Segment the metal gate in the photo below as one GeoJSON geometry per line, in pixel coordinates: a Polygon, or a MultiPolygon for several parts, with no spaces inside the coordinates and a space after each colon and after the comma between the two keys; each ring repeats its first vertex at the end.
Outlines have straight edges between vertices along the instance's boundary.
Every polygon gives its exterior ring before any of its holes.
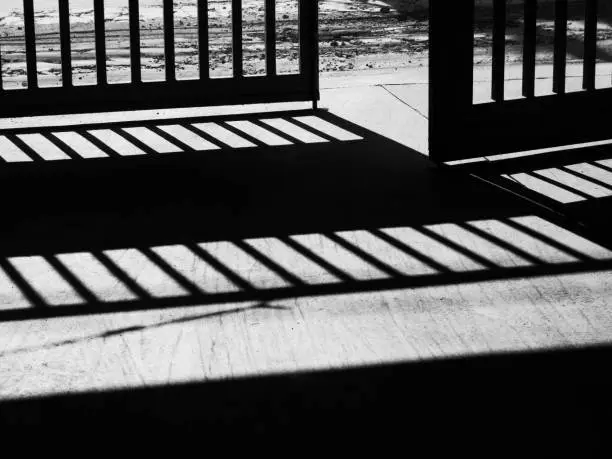
{"type": "Polygon", "coordinates": [[[265,56],[266,70],[264,76],[245,76],[243,71],[242,0],[231,0],[231,29],[233,76],[226,78],[210,78],[209,65],[208,0],[197,0],[198,29],[199,78],[190,80],[176,80],[174,0],[163,0],[163,30],[165,69],[165,81],[146,82],[142,80],[139,0],[129,0],[129,38],[131,79],[130,83],[110,84],[107,79],[105,13],[105,0],[94,0],[95,53],[97,80],[96,85],[80,86],[73,85],[71,58],[70,0],[59,0],[59,33],[61,52],[61,87],[40,87],[38,83],[34,0],[23,0],[23,10],[27,87],[16,89],[3,88],[0,78],[0,116],[11,116],[180,107],[260,102],[311,101],[315,104],[319,98],[318,77],[317,1],[298,0],[299,72],[292,74],[278,74],[276,64],[276,0],[265,0],[265,56]]]}
{"type": "Polygon", "coordinates": [[[431,0],[430,97],[430,155],[435,161],[444,162],[608,139],[612,138],[612,88],[596,89],[597,23],[602,3],[597,0],[584,0],[585,30],[583,48],[583,79],[581,91],[569,92],[566,87],[568,23],[568,0],[555,0],[553,86],[551,95],[539,96],[535,93],[536,65],[536,32],[538,0],[524,0],[522,97],[507,101],[504,95],[506,43],[506,12],[507,0],[490,0],[493,16],[493,30],[491,102],[474,104],[474,60],[475,0],[431,0]]]}

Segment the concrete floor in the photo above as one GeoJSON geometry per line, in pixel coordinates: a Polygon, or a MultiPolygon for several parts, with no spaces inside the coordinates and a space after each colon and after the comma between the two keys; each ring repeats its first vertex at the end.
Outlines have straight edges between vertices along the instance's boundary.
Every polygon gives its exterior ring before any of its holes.
{"type": "MultiPolygon", "coordinates": [[[[593,396],[582,389],[597,387],[601,366],[590,350],[606,351],[612,336],[612,241],[568,224],[565,220],[467,176],[448,174],[426,160],[426,85],[418,81],[410,85],[387,85],[343,84],[340,79],[324,82],[320,120],[302,119],[305,133],[319,133],[321,142],[274,145],[272,139],[245,137],[262,145],[243,149],[222,149],[221,154],[181,164],[180,154],[165,156],[164,169],[112,166],[99,175],[89,161],[36,162],[20,169],[19,183],[4,172],[2,190],[9,198],[3,212],[0,275],[0,415],[4,425],[53,428],[55,418],[79,426],[79,416],[109,420],[113,413],[142,423],[153,410],[156,422],[186,425],[203,392],[233,378],[252,378],[264,411],[271,406],[275,385],[265,386],[268,375],[343,374],[345,384],[373,384],[349,403],[351,416],[363,420],[358,407],[378,405],[376,397],[428,413],[428,405],[442,409],[478,407],[499,422],[506,418],[494,403],[521,406],[525,424],[539,429],[528,410],[542,402],[551,432],[563,423],[556,423],[556,410],[571,410],[575,402],[589,397],[588,410],[575,409],[563,428],[589,425],[593,396]],[[474,372],[454,366],[410,388],[419,367],[408,377],[402,368],[415,362],[437,362],[473,356],[498,356],[503,360],[483,363],[474,372]],[[545,351],[572,352],[583,349],[581,358],[543,359],[525,366],[520,358],[503,361],[510,351],[519,356],[545,351]],[[187,387],[198,391],[181,400],[182,411],[174,412],[162,400],[177,400],[166,392],[147,398],[151,390],[187,387]],[[375,378],[347,370],[381,367],[375,378]],[[460,386],[475,398],[468,404],[457,391],[460,386]],[[345,130],[324,130],[321,119],[345,130]],[[137,400],[141,411],[126,409],[131,400],[137,400]],[[426,402],[428,386],[437,398],[426,402]],[[497,389],[486,383],[495,373],[497,389]],[[567,394],[580,386],[578,399],[567,394]]],[[[327,391],[343,398],[350,393],[325,380],[310,399],[303,391],[301,400],[322,400],[327,391]]],[[[164,124],[164,118],[194,116],[184,112],[162,112],[153,121],[142,113],[143,126],[164,124]]],[[[271,107],[257,106],[249,120],[269,118],[271,107]]],[[[53,119],[55,125],[83,124],[83,119],[53,119]]],[[[18,128],[40,121],[10,121],[3,127],[18,128]]],[[[300,114],[283,112],[272,117],[293,121],[300,114]]],[[[228,408],[218,407],[214,419],[221,419],[228,408]]],[[[327,411],[317,405],[316,416],[325,419],[327,411]]],[[[468,427],[447,429],[466,434],[468,427]]]]}

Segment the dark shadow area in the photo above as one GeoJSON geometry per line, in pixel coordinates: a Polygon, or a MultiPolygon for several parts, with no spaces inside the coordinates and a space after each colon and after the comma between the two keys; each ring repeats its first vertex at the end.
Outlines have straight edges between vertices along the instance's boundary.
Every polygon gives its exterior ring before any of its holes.
{"type": "Polygon", "coordinates": [[[584,238],[576,228],[567,229],[552,215],[534,215],[534,208],[501,191],[460,174],[448,174],[419,153],[321,110],[256,115],[23,129],[0,134],[31,161],[3,163],[0,168],[5,225],[0,238],[0,285],[4,292],[0,321],[236,302],[266,302],[276,299],[409,288],[611,269],[612,256],[607,238],[584,238]],[[53,152],[64,159],[45,160],[53,152]]]}
{"type": "MultiPolygon", "coordinates": [[[[24,301],[0,312],[1,321],[246,301],[250,305],[173,320],[160,320],[154,327],[272,307],[265,300],[343,293],[362,292],[611,269],[609,237],[591,237],[554,216],[468,176],[439,168],[417,152],[324,111],[255,115],[13,130],[0,134],[31,161],[3,163],[0,167],[4,225],[0,234],[0,270],[3,294],[19,292],[24,301]],[[256,263],[269,277],[252,276],[256,263]]],[[[416,451],[497,455],[496,451],[553,455],[563,453],[588,458],[604,439],[606,425],[598,420],[610,407],[605,371],[611,348],[604,346],[536,353],[504,354],[192,383],[147,388],[23,398],[0,402],[0,426],[7,439],[32,441],[47,448],[67,440],[95,445],[96,451],[124,451],[127,444],[146,450],[167,446],[203,450],[215,442],[230,448],[290,444],[326,448],[329,442],[346,450],[370,446],[416,451]]],[[[82,339],[103,338],[142,331],[146,326],[133,326],[82,339]]],[[[74,339],[52,343],[52,347],[78,344],[74,339]]]]}
{"type": "Polygon", "coordinates": [[[327,371],[306,372],[126,390],[117,390],[0,402],[0,419],[3,435],[13,440],[29,438],[48,449],[63,443],[63,439],[95,446],[100,451],[138,447],[142,452],[172,445],[175,451],[192,448],[198,450],[220,445],[232,450],[243,447],[273,449],[281,445],[300,445],[300,451],[341,446],[345,452],[375,446],[377,450],[426,451],[430,454],[494,455],[498,452],[545,456],[600,457],[608,427],[607,414],[611,408],[605,363],[612,357],[610,345],[540,352],[478,356],[327,371]]]}

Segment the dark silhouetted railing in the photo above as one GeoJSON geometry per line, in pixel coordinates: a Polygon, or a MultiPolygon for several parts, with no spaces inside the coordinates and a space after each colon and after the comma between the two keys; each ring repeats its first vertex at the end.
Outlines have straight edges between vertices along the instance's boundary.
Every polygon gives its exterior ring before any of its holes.
{"type": "Polygon", "coordinates": [[[604,52],[598,42],[598,23],[611,22],[608,2],[601,0],[557,0],[553,3],[536,0],[524,0],[518,3],[505,0],[492,0],[488,2],[431,0],[430,99],[430,153],[432,158],[441,162],[460,161],[481,157],[612,139],[608,126],[612,111],[612,91],[610,78],[596,73],[604,52]],[[478,20],[484,22],[492,40],[490,73],[474,66],[475,32],[480,32],[478,20]],[[512,76],[508,75],[509,44],[521,43],[522,64],[512,76]],[[544,78],[537,71],[537,52],[539,46],[551,47],[551,65],[540,63],[543,70],[549,66],[552,73],[544,78]],[[584,31],[568,33],[568,25],[572,18],[584,23],[584,31]],[[580,63],[569,73],[568,52],[580,63]],[[540,23],[543,17],[554,27],[554,32],[540,23]],[[569,86],[568,81],[581,78],[580,84],[569,86]],[[477,70],[482,77],[474,78],[477,70]],[[552,82],[550,89],[543,87],[552,82]]]}
{"type": "Polygon", "coordinates": [[[129,41],[131,81],[124,83],[110,84],[107,72],[107,48],[105,24],[105,0],[93,0],[93,23],[95,38],[96,85],[74,85],[71,46],[70,0],[59,0],[59,27],[61,66],[61,86],[41,87],[38,76],[34,0],[23,0],[23,14],[27,83],[16,89],[3,88],[0,78],[0,116],[11,116],[137,109],[163,108],[260,102],[311,101],[316,105],[318,98],[318,42],[317,38],[318,6],[316,1],[299,0],[298,16],[299,40],[299,70],[292,74],[278,74],[276,63],[277,55],[276,0],[265,0],[265,54],[266,70],[263,75],[245,76],[243,68],[243,0],[231,0],[231,55],[233,74],[227,78],[211,78],[209,59],[209,0],[197,0],[199,73],[196,80],[178,80],[176,76],[175,19],[175,0],[163,0],[163,31],[165,71],[164,81],[144,82],[142,76],[141,28],[139,0],[129,0],[129,41]]]}

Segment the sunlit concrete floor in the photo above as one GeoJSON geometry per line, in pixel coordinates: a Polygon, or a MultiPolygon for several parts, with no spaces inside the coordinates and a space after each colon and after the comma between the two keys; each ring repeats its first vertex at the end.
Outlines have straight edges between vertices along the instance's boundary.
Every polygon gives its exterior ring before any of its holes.
{"type": "MultiPolygon", "coordinates": [[[[0,322],[0,396],[4,401],[37,396],[210,381],[228,378],[427,360],[434,358],[580,347],[612,340],[612,253],[610,241],[596,240],[544,212],[468,178],[448,177],[424,159],[426,140],[426,85],[419,81],[411,85],[339,84],[341,79],[323,81],[322,104],[331,113],[389,139],[377,145],[396,150],[399,160],[385,151],[369,151],[371,162],[356,173],[345,196],[327,207],[335,198],[312,190],[310,203],[302,209],[288,209],[272,201],[287,192],[282,183],[274,191],[257,196],[238,221],[242,226],[262,218],[282,226],[286,213],[308,220],[333,215],[342,223],[326,223],[326,231],[289,232],[288,238],[316,255],[309,259],[272,233],[243,237],[241,247],[229,242],[207,239],[199,246],[258,290],[281,288],[293,282],[307,285],[294,297],[233,302],[160,306],[156,299],[179,296],[192,286],[220,292],[237,287],[192,251],[170,246],[149,247],[148,257],[135,247],[112,248],[104,253],[150,298],[153,308],[74,316],[11,320],[0,322]],[[151,262],[151,251],[163,258],[184,280],[178,281],[151,262]],[[352,281],[356,290],[312,288],[352,281]],[[246,246],[272,261],[272,267],[253,256],[246,246]],[[368,181],[367,167],[371,167],[373,180],[368,181]]],[[[64,281],[38,257],[15,256],[1,266],[17,268],[52,308],[81,301],[84,295],[64,281]]],[[[62,253],[57,257],[73,272],[83,273],[83,282],[96,284],[102,300],[128,302],[135,292],[84,253],[62,253]]],[[[4,276],[0,281],[2,312],[28,305],[26,298],[4,276]]],[[[30,220],[44,239],[44,223],[29,215],[30,220]]]]}

